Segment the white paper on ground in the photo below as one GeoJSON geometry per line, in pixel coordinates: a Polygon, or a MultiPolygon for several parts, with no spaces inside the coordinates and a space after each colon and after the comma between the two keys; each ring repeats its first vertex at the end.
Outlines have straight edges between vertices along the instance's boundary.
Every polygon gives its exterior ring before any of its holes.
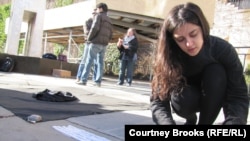
{"type": "Polygon", "coordinates": [[[66,135],[75,139],[79,141],[111,141],[103,137],[98,136],[94,134],[81,129],[75,127],[71,125],[67,125],[69,126],[53,126],[54,129],[61,132],[66,135]]]}

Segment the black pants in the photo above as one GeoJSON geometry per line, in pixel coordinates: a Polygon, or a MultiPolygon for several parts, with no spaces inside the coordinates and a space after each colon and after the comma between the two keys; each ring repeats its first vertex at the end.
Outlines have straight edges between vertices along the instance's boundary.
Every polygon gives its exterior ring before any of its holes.
{"type": "Polygon", "coordinates": [[[181,94],[171,96],[171,102],[173,110],[180,116],[187,119],[187,124],[196,124],[196,112],[200,112],[198,124],[203,124],[212,125],[216,119],[224,103],[227,80],[226,73],[224,67],[219,64],[211,64],[206,67],[201,74],[193,77],[188,78],[188,86],[184,88],[181,94]]]}

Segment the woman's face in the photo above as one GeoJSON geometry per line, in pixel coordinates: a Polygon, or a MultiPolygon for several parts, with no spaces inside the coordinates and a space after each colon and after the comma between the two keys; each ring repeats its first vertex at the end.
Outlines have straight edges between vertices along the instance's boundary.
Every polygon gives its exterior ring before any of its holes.
{"type": "Polygon", "coordinates": [[[174,30],[173,35],[175,41],[181,49],[183,51],[190,56],[195,56],[199,53],[202,48],[204,42],[203,37],[202,31],[200,27],[194,24],[190,23],[186,23],[184,24],[178,28],[174,30]]]}
{"type": "Polygon", "coordinates": [[[96,13],[101,13],[103,11],[102,8],[96,8],[96,13]]]}
{"type": "Polygon", "coordinates": [[[127,36],[133,36],[133,30],[132,29],[128,29],[127,34],[127,36]]]}

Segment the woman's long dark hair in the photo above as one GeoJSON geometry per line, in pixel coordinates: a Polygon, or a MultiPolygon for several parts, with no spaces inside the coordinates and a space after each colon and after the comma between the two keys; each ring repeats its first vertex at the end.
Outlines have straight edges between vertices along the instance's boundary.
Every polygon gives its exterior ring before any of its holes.
{"type": "Polygon", "coordinates": [[[170,94],[176,92],[180,91],[185,83],[185,79],[182,75],[182,68],[179,56],[181,52],[180,47],[176,43],[173,38],[173,34],[174,30],[186,23],[191,23],[200,26],[203,34],[204,43],[208,42],[209,34],[209,25],[202,11],[199,6],[193,3],[188,2],[188,3],[175,6],[169,13],[163,23],[159,37],[154,64],[154,73],[152,83],[152,94],[153,98],[159,97],[162,100],[169,97],[170,94]]]}

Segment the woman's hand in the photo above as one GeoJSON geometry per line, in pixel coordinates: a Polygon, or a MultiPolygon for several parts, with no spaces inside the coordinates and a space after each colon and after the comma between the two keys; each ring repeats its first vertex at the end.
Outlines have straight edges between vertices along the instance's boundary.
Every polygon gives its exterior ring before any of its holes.
{"type": "Polygon", "coordinates": [[[129,46],[127,45],[123,45],[125,49],[129,49],[129,46]]]}
{"type": "Polygon", "coordinates": [[[121,38],[119,38],[117,44],[118,48],[119,47],[122,45],[123,41],[121,38]]]}

